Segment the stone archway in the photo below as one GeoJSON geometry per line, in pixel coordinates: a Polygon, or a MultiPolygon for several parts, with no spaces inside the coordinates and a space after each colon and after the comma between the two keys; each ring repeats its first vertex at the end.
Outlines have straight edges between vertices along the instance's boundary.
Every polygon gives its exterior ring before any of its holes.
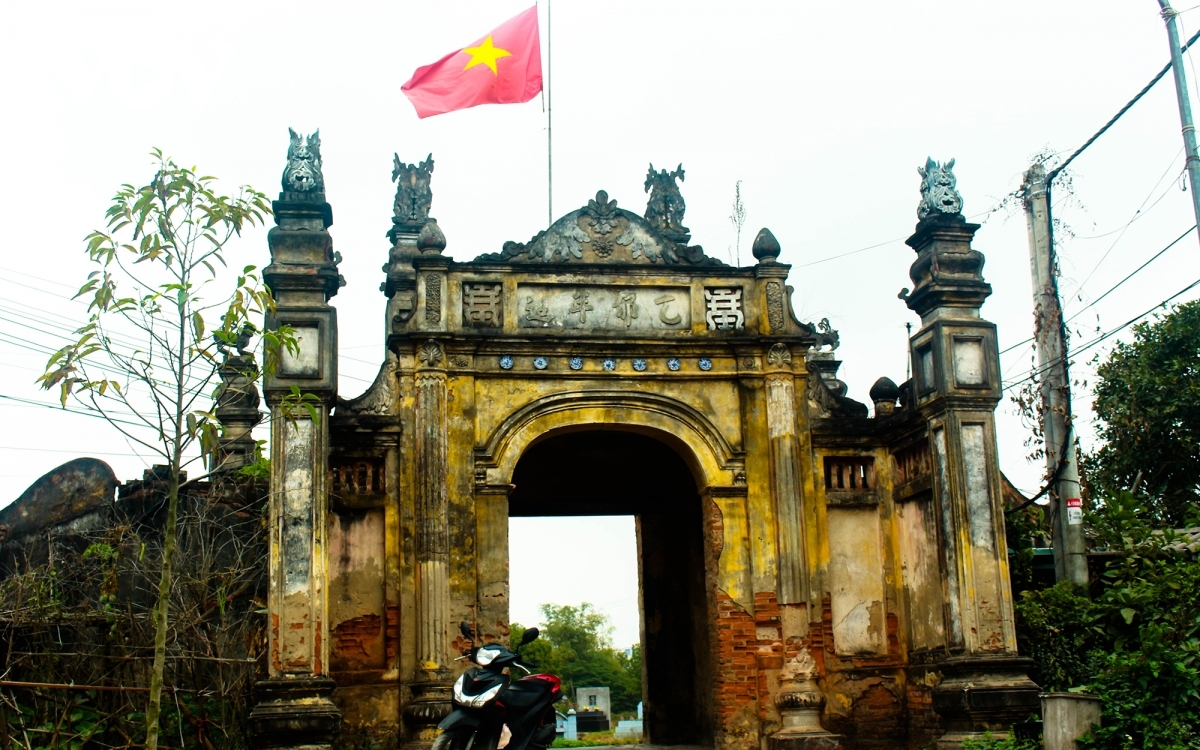
{"type": "Polygon", "coordinates": [[[539,438],[523,452],[513,473],[513,489],[509,496],[509,516],[635,515],[638,539],[639,603],[642,619],[643,691],[647,737],[654,744],[712,744],[713,736],[712,647],[707,626],[711,600],[701,499],[694,477],[683,458],[657,434],[596,425],[594,429],[561,430],[539,438]]]}

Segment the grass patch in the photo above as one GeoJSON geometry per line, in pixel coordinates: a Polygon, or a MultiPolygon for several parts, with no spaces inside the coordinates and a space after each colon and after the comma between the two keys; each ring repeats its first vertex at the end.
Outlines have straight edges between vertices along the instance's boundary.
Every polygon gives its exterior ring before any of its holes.
{"type": "Polygon", "coordinates": [[[642,740],[637,737],[624,737],[618,738],[611,732],[597,732],[581,734],[581,739],[575,740],[569,740],[561,738],[556,738],[551,745],[552,748],[577,748],[622,745],[642,745],[642,740]]]}

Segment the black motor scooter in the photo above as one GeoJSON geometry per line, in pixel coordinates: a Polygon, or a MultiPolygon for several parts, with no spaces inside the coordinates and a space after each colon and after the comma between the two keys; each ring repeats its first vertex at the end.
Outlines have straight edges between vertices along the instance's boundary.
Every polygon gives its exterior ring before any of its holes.
{"type": "MultiPolygon", "coordinates": [[[[560,679],[554,675],[533,673],[532,665],[521,664],[514,652],[495,642],[477,647],[473,644],[462,658],[469,658],[477,665],[463,673],[454,683],[452,699],[453,711],[438,725],[442,731],[431,750],[497,750],[506,725],[511,736],[504,750],[545,750],[556,737],[556,713],[553,706],[562,696],[560,679]],[[514,681],[508,673],[512,666],[524,670],[528,675],[514,681]]],[[[537,628],[529,628],[522,634],[519,644],[524,645],[536,639],[540,634],[537,628]]],[[[466,638],[473,639],[469,623],[463,622],[459,627],[466,638]]]]}

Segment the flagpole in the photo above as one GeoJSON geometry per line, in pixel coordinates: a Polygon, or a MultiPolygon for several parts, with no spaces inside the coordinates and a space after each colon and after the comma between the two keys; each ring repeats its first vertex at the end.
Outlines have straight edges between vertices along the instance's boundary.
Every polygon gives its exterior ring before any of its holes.
{"type": "Polygon", "coordinates": [[[553,207],[552,151],[552,98],[551,89],[552,45],[551,0],[546,0],[547,4],[547,69],[546,84],[547,138],[548,192],[548,226],[554,222],[553,207]]]}

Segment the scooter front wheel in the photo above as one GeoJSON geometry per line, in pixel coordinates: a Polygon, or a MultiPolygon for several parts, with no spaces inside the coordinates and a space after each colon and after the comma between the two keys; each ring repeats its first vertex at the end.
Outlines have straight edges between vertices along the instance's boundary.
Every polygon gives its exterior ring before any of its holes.
{"type": "Polygon", "coordinates": [[[445,731],[439,735],[433,744],[431,750],[469,750],[474,735],[474,731],[455,731],[454,729],[445,731]]]}

